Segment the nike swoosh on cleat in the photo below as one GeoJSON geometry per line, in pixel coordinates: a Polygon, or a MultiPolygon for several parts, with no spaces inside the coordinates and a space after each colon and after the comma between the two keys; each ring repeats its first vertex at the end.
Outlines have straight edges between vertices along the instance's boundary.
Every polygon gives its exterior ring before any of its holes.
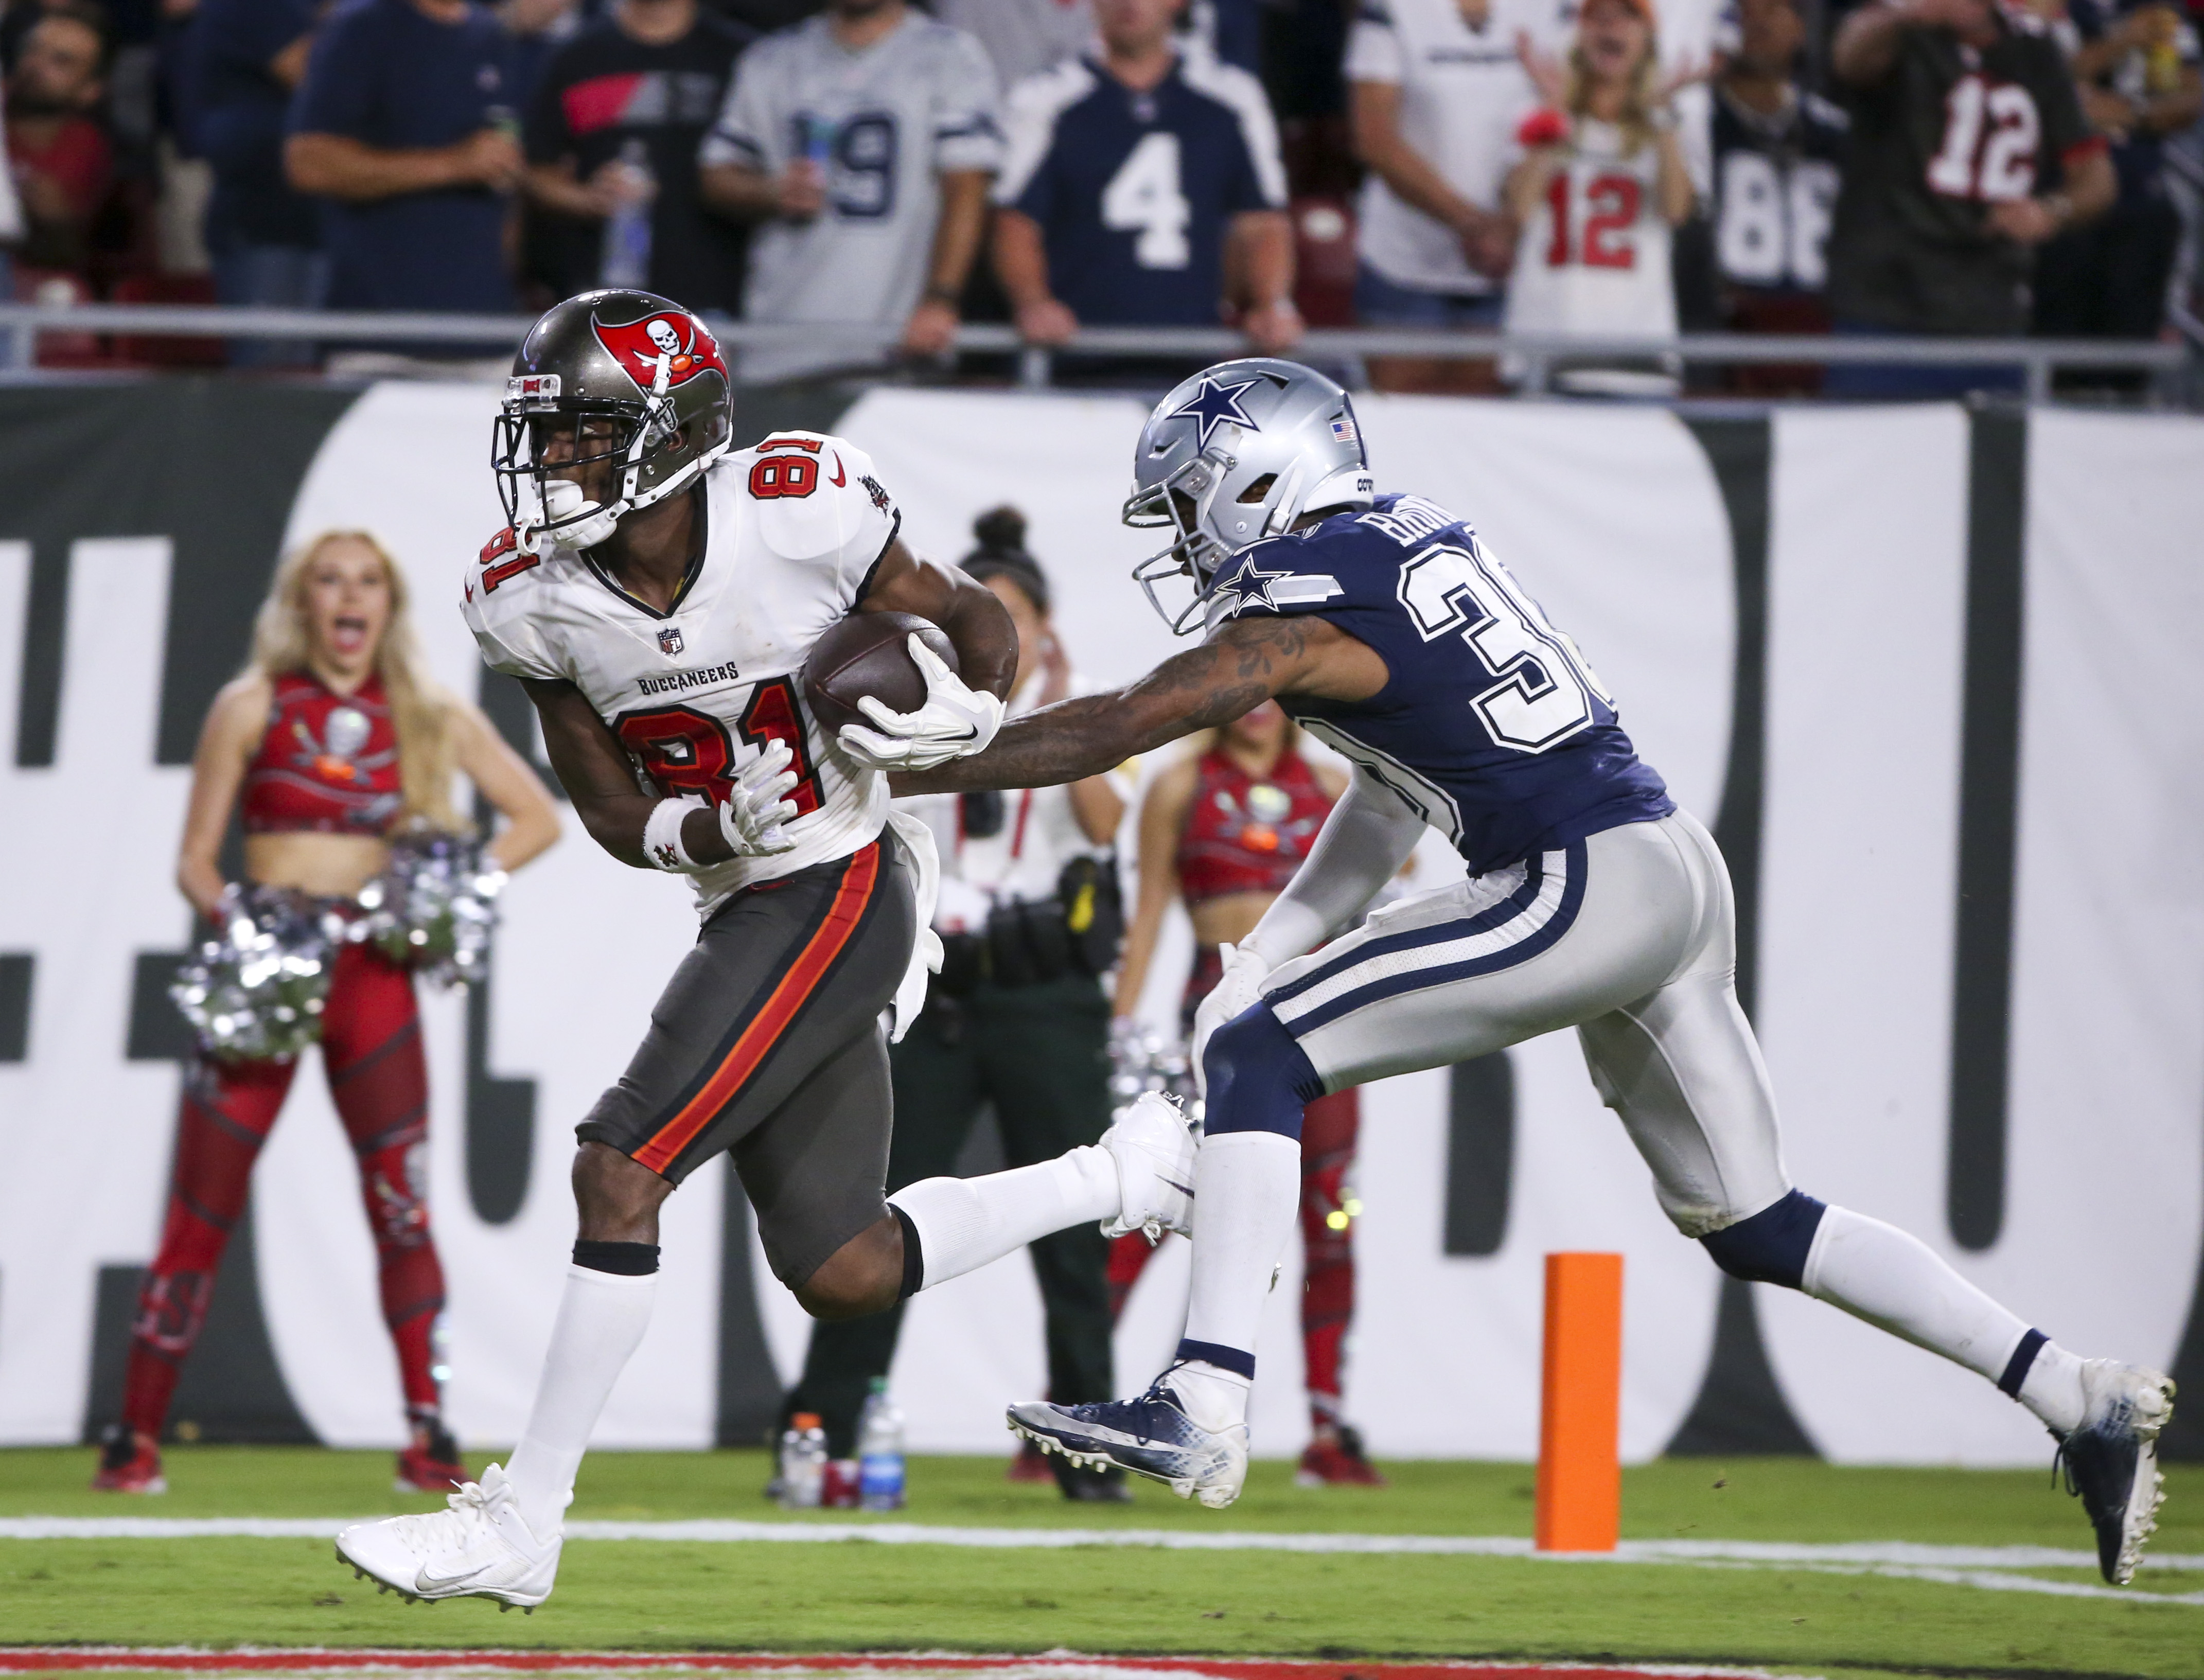
{"type": "Polygon", "coordinates": [[[449,1577],[432,1577],[424,1570],[417,1573],[415,1585],[417,1589],[424,1593],[457,1588],[474,1581],[486,1571],[489,1565],[483,1565],[461,1574],[449,1577]]]}
{"type": "Polygon", "coordinates": [[[1192,1186],[1163,1177],[1159,1174],[1162,1182],[1170,1188],[1190,1198],[1195,1194],[1192,1186]]]}

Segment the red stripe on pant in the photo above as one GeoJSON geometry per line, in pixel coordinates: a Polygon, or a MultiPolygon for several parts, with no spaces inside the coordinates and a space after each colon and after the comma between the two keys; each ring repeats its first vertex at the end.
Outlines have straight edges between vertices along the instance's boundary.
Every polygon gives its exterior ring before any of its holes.
{"type": "MultiPolygon", "coordinates": [[[[1301,1310],[1306,1383],[1314,1422],[1320,1426],[1338,1423],[1343,1391],[1343,1340],[1352,1318],[1356,1288],[1351,1224],[1342,1204],[1359,1135],[1359,1091],[1351,1088],[1318,1098],[1305,1109],[1302,1134],[1302,1171],[1300,1214],[1304,1250],[1304,1281],[1301,1310]],[[1330,1222],[1335,1213],[1342,1216],[1336,1227],[1330,1222]]],[[[1113,1320],[1120,1315],[1152,1251],[1143,1234],[1134,1231],[1111,1243],[1106,1265],[1113,1320]]]]}
{"type": "MultiPolygon", "coordinates": [[[[382,1306],[395,1346],[409,1415],[430,1417],[440,1405],[431,1343],[436,1320],[445,1304],[445,1282],[430,1235],[425,1204],[427,1087],[417,1006],[410,974],[366,946],[347,945],[336,956],[323,1018],[323,1056],[335,1103],[356,1155],[364,1202],[378,1254],[382,1306]]],[[[246,1202],[252,1170],[290,1088],[296,1064],[199,1061],[188,1065],[175,1142],[170,1193],[159,1248],[143,1280],[126,1374],[122,1417],[132,1427],[158,1435],[183,1363],[203,1326],[221,1256],[246,1202]]]]}
{"type": "Polygon", "coordinates": [[[661,1174],[735,1097],[805,1006],[857,928],[880,876],[880,844],[876,841],[850,855],[825,916],[767,1000],[696,1094],[631,1157],[661,1174]]]}

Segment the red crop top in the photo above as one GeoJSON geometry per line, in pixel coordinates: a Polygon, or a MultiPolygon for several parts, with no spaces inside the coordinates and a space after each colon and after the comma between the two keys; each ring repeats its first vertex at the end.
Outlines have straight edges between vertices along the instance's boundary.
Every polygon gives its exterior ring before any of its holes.
{"type": "Polygon", "coordinates": [[[1318,781],[1307,760],[1293,752],[1282,754],[1267,778],[1253,778],[1222,751],[1212,751],[1200,760],[1194,795],[1175,856],[1183,896],[1189,907],[1229,893],[1282,891],[1302,861],[1334,802],[1318,781]]]}
{"type": "Polygon", "coordinates": [[[241,795],[241,819],[247,834],[305,831],[382,837],[402,808],[402,794],[395,726],[378,677],[372,677],[350,696],[339,696],[307,672],[287,672],[276,678],[267,729],[247,768],[241,795]]]}

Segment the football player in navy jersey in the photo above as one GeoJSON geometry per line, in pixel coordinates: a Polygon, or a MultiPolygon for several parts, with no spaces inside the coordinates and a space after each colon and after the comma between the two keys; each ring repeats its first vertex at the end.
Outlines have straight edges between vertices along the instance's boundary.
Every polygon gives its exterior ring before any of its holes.
{"type": "MultiPolygon", "coordinates": [[[[1194,1050],[1207,1094],[1188,1318],[1175,1363],[1138,1400],[1087,1405],[1015,1405],[1010,1426],[1047,1449],[1123,1467],[1219,1507],[1236,1498],[1247,1472],[1246,1410],[1262,1304],[1296,1217],[1302,1106],[1320,1095],[1395,1074],[1459,1062],[1561,1027],[1577,1027],[1596,1085],[1649,1164],[1663,1210],[1732,1275],[1800,1289],[1982,1374],[2047,1423],[2095,1528],[2106,1577],[2129,1580],[2161,1498],[2154,1440],[2171,1411],[2171,1383],[2158,1371],[2073,1355],[1976,1289],[1914,1237],[1795,1189],[1783,1167],[1769,1081],[1734,991],[1735,926],[1729,879],[1715,844],[1635,753],[1610,693],[1466,520],[1417,496],[1377,493],[1347,393],[1295,363],[1256,358],[1222,364],[1177,387],[1153,411],[1138,441],[1127,523],[1167,528],[1170,544],[1135,571],[1146,587],[1182,571],[1196,587],[1175,629],[1199,618],[1206,638],[1124,689],[1071,699],[1006,724],[985,751],[909,778],[912,791],[1027,787],[1084,778],[1271,699],[1354,763],[1354,775],[1294,880],[1236,949],[1197,1017],[1194,1050]],[[1359,917],[1429,825],[1465,859],[1468,878],[1359,917]]],[[[898,770],[921,723],[884,716],[880,728],[844,727],[843,744],[865,761],[898,770]]],[[[933,687],[962,686],[936,662],[933,687]]]]}

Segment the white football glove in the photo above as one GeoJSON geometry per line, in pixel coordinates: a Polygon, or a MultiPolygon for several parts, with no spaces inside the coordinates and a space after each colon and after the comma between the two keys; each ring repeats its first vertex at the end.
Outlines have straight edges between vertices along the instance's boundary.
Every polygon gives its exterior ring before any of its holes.
{"type": "Polygon", "coordinates": [[[738,769],[730,798],[715,807],[721,834],[738,857],[773,855],[792,850],[797,843],[785,834],[780,825],[798,815],[795,807],[783,797],[796,786],[798,778],[791,767],[793,754],[785,741],[774,738],[764,749],[750,748],[751,757],[738,769]]]}
{"type": "Polygon", "coordinates": [[[1203,1067],[1206,1044],[1215,1030],[1262,1000],[1262,983],[1274,967],[1252,947],[1227,943],[1221,945],[1222,976],[1197,1008],[1189,1050],[1197,1091],[1206,1097],[1206,1075],[1203,1067]]]}
{"type": "Polygon", "coordinates": [[[874,769],[889,772],[924,771],[984,750],[1001,726],[1005,711],[1002,701],[990,693],[969,688],[915,633],[907,639],[908,650],[927,681],[927,698],[916,712],[898,714],[869,695],[858,701],[860,707],[878,728],[848,723],[839,731],[840,744],[851,757],[874,769]]]}

